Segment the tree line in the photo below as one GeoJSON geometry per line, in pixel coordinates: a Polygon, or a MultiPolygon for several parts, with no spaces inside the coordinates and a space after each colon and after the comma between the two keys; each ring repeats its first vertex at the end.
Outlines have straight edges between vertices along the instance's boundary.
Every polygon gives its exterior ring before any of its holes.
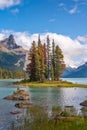
{"type": "Polygon", "coordinates": [[[8,69],[0,68],[0,79],[7,79],[12,78],[13,79],[18,78],[18,79],[22,78],[26,78],[26,76],[25,72],[24,72],[21,70],[17,70],[13,71],[8,69]]]}
{"type": "Polygon", "coordinates": [[[32,43],[32,45],[30,49],[29,48],[29,53],[28,57],[29,63],[27,66],[26,70],[29,76],[30,81],[37,81],[52,80],[60,80],[58,79],[62,76],[61,75],[65,69],[64,57],[62,51],[58,45],[56,45],[54,39],[53,40],[51,44],[49,36],[47,36],[46,41],[47,42],[42,44],[40,37],[40,34],[38,37],[38,42],[37,44],[34,40],[32,43]]]}

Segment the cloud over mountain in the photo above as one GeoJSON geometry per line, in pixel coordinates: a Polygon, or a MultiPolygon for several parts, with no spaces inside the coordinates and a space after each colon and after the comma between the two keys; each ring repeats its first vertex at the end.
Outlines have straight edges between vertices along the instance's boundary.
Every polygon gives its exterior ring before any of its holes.
{"type": "MultiPolygon", "coordinates": [[[[51,33],[42,33],[44,34],[39,34],[41,35],[41,39],[42,43],[46,42],[46,38],[48,34],[50,38],[50,41],[51,43],[54,38],[55,42],[55,43],[59,45],[62,50],[62,51],[64,55],[64,59],[67,66],[76,67],[82,64],[87,61],[87,44],[86,40],[87,40],[85,36],[81,37],[83,36],[79,36],[75,39],[73,39],[68,36],[62,35],[63,34],[51,33]],[[86,44],[83,44],[84,43],[86,44]]],[[[38,33],[36,34],[30,34],[27,32],[22,32],[6,31],[2,31],[0,34],[0,40],[1,40],[8,36],[12,33],[14,36],[16,40],[16,42],[17,44],[22,46],[26,49],[28,50],[30,47],[33,40],[35,40],[37,43],[38,37],[38,33]]]]}

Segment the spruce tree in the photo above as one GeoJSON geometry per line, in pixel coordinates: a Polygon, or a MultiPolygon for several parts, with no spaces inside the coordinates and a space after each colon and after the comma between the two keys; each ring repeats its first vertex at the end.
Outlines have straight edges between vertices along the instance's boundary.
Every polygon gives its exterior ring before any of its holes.
{"type": "Polygon", "coordinates": [[[27,66],[27,71],[28,69],[30,81],[36,81],[36,65],[35,60],[36,62],[35,58],[36,54],[36,44],[34,40],[32,43],[32,44],[29,54],[30,62],[27,66]]]}
{"type": "Polygon", "coordinates": [[[41,81],[44,80],[44,56],[43,47],[40,39],[40,35],[39,34],[38,41],[38,56],[40,64],[40,71],[39,69],[40,73],[40,79],[41,81]]]}
{"type": "Polygon", "coordinates": [[[53,38],[52,45],[52,78],[54,81],[55,77],[55,43],[53,38]]]}
{"type": "Polygon", "coordinates": [[[43,46],[43,50],[44,62],[44,77],[47,78],[47,53],[46,44],[45,42],[43,46]]]}
{"type": "Polygon", "coordinates": [[[51,62],[50,49],[50,43],[49,34],[47,37],[47,74],[48,80],[51,80],[51,62]]]}
{"type": "Polygon", "coordinates": [[[38,46],[37,48],[35,58],[36,70],[36,80],[39,81],[40,81],[40,75],[41,77],[40,72],[41,68],[40,67],[40,60],[38,52],[38,46]]]}
{"type": "Polygon", "coordinates": [[[61,75],[63,72],[65,68],[65,64],[63,60],[63,58],[64,58],[61,50],[58,45],[57,45],[55,49],[55,80],[60,80],[58,79],[62,76],[61,75]]]}
{"type": "Polygon", "coordinates": [[[59,46],[57,45],[56,47],[55,44],[54,39],[52,42],[52,50],[50,47],[50,40],[48,35],[47,38],[47,47],[46,44],[42,45],[40,38],[40,34],[38,37],[38,43],[37,47],[35,41],[33,41],[32,46],[29,52],[29,59],[30,61],[28,65],[27,66],[27,70],[29,74],[30,81],[42,81],[43,83],[44,79],[53,80],[59,80],[59,79],[65,68],[65,64],[63,60],[63,58],[64,58],[61,50],[59,46]]]}

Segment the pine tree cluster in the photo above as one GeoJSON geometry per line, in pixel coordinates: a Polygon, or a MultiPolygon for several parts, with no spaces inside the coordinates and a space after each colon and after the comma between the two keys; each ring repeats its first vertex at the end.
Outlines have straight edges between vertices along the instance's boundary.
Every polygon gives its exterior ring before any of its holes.
{"type": "Polygon", "coordinates": [[[57,44],[56,46],[54,40],[52,42],[52,46],[50,42],[49,36],[47,36],[47,38],[46,43],[42,44],[40,39],[40,35],[39,34],[38,41],[38,46],[34,40],[32,43],[32,45],[29,51],[28,60],[29,60],[29,64],[27,66],[26,70],[29,76],[30,81],[41,81],[43,82],[45,80],[59,80],[59,79],[65,68],[64,57],[60,48],[57,44]]]}

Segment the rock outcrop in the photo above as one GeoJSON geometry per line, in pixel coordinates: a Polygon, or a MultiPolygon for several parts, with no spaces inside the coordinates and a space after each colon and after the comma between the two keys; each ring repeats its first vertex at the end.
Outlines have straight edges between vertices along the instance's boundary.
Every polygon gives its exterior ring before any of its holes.
{"type": "Polygon", "coordinates": [[[29,100],[30,99],[29,94],[27,91],[23,90],[18,90],[18,91],[13,93],[12,95],[4,97],[4,99],[11,100],[29,100]]]}
{"type": "Polygon", "coordinates": [[[34,104],[24,101],[26,102],[20,102],[15,104],[15,107],[20,108],[27,108],[32,106],[34,104]]]}
{"type": "Polygon", "coordinates": [[[87,100],[86,100],[82,102],[81,101],[80,105],[85,106],[87,107],[87,100]]]}

